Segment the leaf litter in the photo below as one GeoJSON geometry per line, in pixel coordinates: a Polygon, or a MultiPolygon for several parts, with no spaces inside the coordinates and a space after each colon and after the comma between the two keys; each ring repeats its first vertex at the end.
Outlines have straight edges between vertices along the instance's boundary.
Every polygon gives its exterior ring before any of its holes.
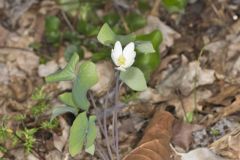
{"type": "MultiPolygon", "coordinates": [[[[149,32],[156,28],[162,30],[164,39],[160,47],[162,63],[153,75],[150,88],[128,101],[128,107],[124,108],[120,116],[120,137],[121,141],[120,148],[122,155],[126,155],[125,159],[133,157],[139,157],[139,159],[162,159],[166,160],[175,153],[170,147],[170,143],[174,143],[176,147],[185,152],[180,154],[182,160],[201,159],[225,159],[218,156],[219,155],[229,159],[239,159],[239,106],[239,90],[240,58],[239,54],[240,50],[239,44],[240,40],[240,21],[230,21],[231,15],[235,13],[234,3],[222,1],[196,1],[188,5],[186,12],[179,20],[179,24],[175,22],[177,16],[166,13],[160,5],[159,12],[159,17],[147,15],[147,26],[137,32],[149,32]],[[189,124],[183,121],[177,122],[173,116],[182,121],[188,112],[194,112],[193,122],[189,124]],[[159,107],[171,112],[158,111],[159,107]],[[219,11],[213,10],[214,6],[220,7],[219,11]],[[222,16],[224,8],[228,14],[222,16]],[[203,48],[203,53],[199,58],[199,53],[203,48]]],[[[63,67],[60,61],[52,59],[44,64],[40,64],[41,56],[28,46],[36,40],[41,43],[44,26],[37,24],[38,18],[43,20],[44,15],[53,9],[57,9],[55,2],[47,1],[41,3],[41,7],[37,13],[29,10],[35,1],[31,1],[28,5],[23,5],[21,12],[12,14],[13,18],[8,21],[6,26],[19,27],[14,33],[5,26],[0,26],[0,74],[1,99],[0,118],[4,115],[13,115],[17,112],[25,113],[29,106],[34,104],[30,98],[33,90],[32,86],[44,85],[50,96],[54,97],[51,101],[52,106],[59,104],[55,97],[62,91],[71,89],[71,83],[45,85],[41,78],[63,67]],[[33,28],[39,28],[34,36],[33,28]],[[41,16],[37,16],[41,12],[41,16]]],[[[60,128],[52,132],[53,138],[51,139],[53,146],[46,155],[46,159],[54,159],[68,158],[66,140],[68,136],[69,125],[72,121],[71,116],[64,116],[60,118],[60,128]]],[[[103,96],[111,86],[113,74],[110,65],[100,64],[99,73],[103,78],[92,90],[96,95],[103,96]],[[107,70],[106,75],[102,73],[107,70]],[[102,90],[96,89],[100,86],[102,90]],[[110,79],[107,83],[106,79],[110,79]]],[[[38,159],[34,154],[27,155],[21,148],[12,150],[11,154],[21,159],[38,159]]],[[[121,96],[127,95],[127,90],[122,89],[121,96]]],[[[10,122],[9,127],[16,128],[17,124],[10,122]]],[[[80,158],[91,159],[86,155],[81,155],[80,158]]],[[[129,8],[128,3],[124,2],[125,8],[129,8]]],[[[4,155],[0,151],[0,156],[4,155]]]]}

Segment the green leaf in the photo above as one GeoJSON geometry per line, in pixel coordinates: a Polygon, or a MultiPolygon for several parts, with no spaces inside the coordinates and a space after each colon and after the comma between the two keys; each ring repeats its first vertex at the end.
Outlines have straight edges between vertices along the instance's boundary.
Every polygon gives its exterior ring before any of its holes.
{"type": "Polygon", "coordinates": [[[194,112],[187,112],[184,120],[188,123],[192,123],[194,118],[194,112]]]}
{"type": "Polygon", "coordinates": [[[60,26],[60,21],[58,17],[54,16],[47,16],[45,20],[45,31],[47,32],[58,31],[60,26]]]}
{"type": "Polygon", "coordinates": [[[63,70],[57,72],[46,77],[46,82],[55,82],[62,81],[73,80],[75,77],[75,72],[74,74],[76,65],[78,63],[79,59],[79,57],[77,53],[74,53],[69,62],[63,70]]]}
{"type": "Polygon", "coordinates": [[[146,79],[148,80],[152,72],[159,66],[160,62],[159,46],[162,41],[162,33],[158,30],[154,30],[154,31],[148,34],[140,35],[136,37],[136,40],[141,41],[149,41],[151,42],[153,47],[155,51],[154,53],[148,54],[139,54],[138,50],[137,52],[137,57],[136,57],[134,65],[141,69],[144,73],[146,79]]]}
{"type": "Polygon", "coordinates": [[[188,0],[163,0],[162,2],[164,6],[165,7],[169,10],[167,11],[174,12],[178,12],[183,13],[187,4],[188,0]]]}
{"type": "Polygon", "coordinates": [[[94,155],[95,149],[95,145],[94,144],[88,148],[85,149],[86,152],[92,155],[94,155]]]}
{"type": "Polygon", "coordinates": [[[76,44],[73,44],[69,45],[66,49],[64,53],[64,58],[67,59],[65,60],[69,62],[74,53],[77,53],[79,56],[79,58],[82,58],[84,53],[83,54],[83,50],[79,47],[78,48],[79,45],[78,44],[74,45],[76,44]]]}
{"type": "Polygon", "coordinates": [[[141,53],[147,54],[150,53],[154,53],[155,52],[155,48],[154,50],[152,43],[148,41],[139,41],[141,42],[138,41],[134,43],[136,43],[136,50],[141,53]]]}
{"type": "Polygon", "coordinates": [[[113,26],[117,24],[117,23],[120,19],[119,15],[115,12],[109,12],[108,14],[103,17],[103,20],[108,24],[111,26],[113,26]]]}
{"type": "Polygon", "coordinates": [[[73,92],[73,99],[74,101],[81,109],[86,110],[89,108],[90,104],[87,98],[87,92],[91,87],[97,83],[98,79],[96,68],[96,66],[93,62],[87,61],[80,65],[79,71],[77,77],[74,82],[73,87],[72,94],[73,92]]]}
{"type": "Polygon", "coordinates": [[[144,75],[141,70],[136,67],[132,67],[128,68],[125,72],[121,72],[120,75],[120,79],[125,83],[126,83],[127,86],[136,91],[142,91],[146,89],[147,88],[146,81],[144,77],[144,75]]]}
{"type": "Polygon", "coordinates": [[[153,44],[152,45],[156,52],[160,51],[159,50],[159,46],[163,39],[163,37],[161,31],[157,29],[158,30],[155,30],[148,34],[138,35],[136,38],[136,40],[141,41],[149,41],[153,44]]]}
{"type": "Polygon", "coordinates": [[[89,123],[88,130],[87,139],[86,148],[87,148],[91,147],[94,143],[97,133],[97,130],[95,122],[96,120],[96,116],[91,116],[89,117],[89,121],[88,125],[89,123]]]}
{"type": "Polygon", "coordinates": [[[135,41],[136,36],[132,34],[128,34],[130,35],[116,35],[116,37],[114,43],[117,41],[120,41],[123,46],[131,42],[135,41]]]}
{"type": "Polygon", "coordinates": [[[104,45],[107,45],[115,43],[115,40],[116,36],[114,32],[112,30],[106,22],[101,28],[99,32],[97,37],[98,41],[104,45]]]}
{"type": "Polygon", "coordinates": [[[68,13],[72,16],[76,16],[77,12],[77,11],[80,7],[80,2],[77,0],[57,0],[60,5],[62,10],[66,11],[68,13]]]}
{"type": "Polygon", "coordinates": [[[59,42],[61,35],[59,28],[60,26],[60,21],[58,17],[54,16],[48,16],[47,18],[46,16],[45,23],[45,34],[48,42],[51,43],[55,43],[59,42]]]}
{"type": "Polygon", "coordinates": [[[70,92],[66,92],[58,96],[59,100],[65,104],[71,107],[76,107],[75,102],[74,104],[72,93],[70,92]]]}
{"type": "Polygon", "coordinates": [[[74,108],[67,106],[61,106],[59,107],[55,107],[52,112],[51,119],[51,121],[57,117],[58,116],[68,112],[73,113],[75,115],[77,115],[78,111],[76,108],[74,108]]]}
{"type": "Polygon", "coordinates": [[[146,21],[145,17],[143,15],[133,12],[135,13],[129,13],[131,14],[127,15],[125,19],[131,31],[134,31],[141,28],[145,26],[147,22],[146,21]]]}
{"type": "Polygon", "coordinates": [[[73,156],[74,156],[82,151],[85,139],[86,133],[86,131],[88,127],[88,120],[86,114],[86,112],[83,112],[78,115],[74,121],[73,124],[70,129],[69,146],[69,151],[72,157],[73,156]]]}

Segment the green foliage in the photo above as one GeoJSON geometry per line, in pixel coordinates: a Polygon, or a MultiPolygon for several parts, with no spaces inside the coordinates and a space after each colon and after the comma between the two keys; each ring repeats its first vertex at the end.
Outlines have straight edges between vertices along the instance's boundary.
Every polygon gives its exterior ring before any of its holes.
{"type": "Polygon", "coordinates": [[[77,25],[77,29],[78,33],[89,36],[93,36],[97,35],[97,34],[99,30],[99,28],[90,23],[89,23],[85,20],[79,20],[77,25]]]}
{"type": "Polygon", "coordinates": [[[95,121],[96,117],[94,116],[90,116],[89,121],[86,114],[86,112],[83,112],[79,114],[74,121],[72,126],[70,130],[69,145],[69,150],[71,155],[74,156],[82,151],[84,145],[85,143],[85,149],[91,153],[89,154],[93,154],[93,147],[96,136],[96,128],[95,121]]]}
{"type": "MultiPolygon", "coordinates": [[[[111,29],[107,23],[105,23],[100,30],[97,37],[98,41],[104,45],[108,45],[106,46],[113,45],[116,41],[120,41],[122,45],[125,45],[129,43],[130,42],[134,42],[135,40],[139,40],[137,41],[136,42],[136,48],[138,52],[145,53],[145,54],[155,52],[155,49],[151,42],[153,40],[149,38],[145,40],[140,38],[138,39],[136,39],[136,36],[132,34],[126,35],[118,35],[114,33],[112,29],[111,29]]],[[[156,41],[155,39],[154,41],[156,41]]]]}
{"type": "Polygon", "coordinates": [[[45,121],[41,123],[41,128],[44,129],[52,129],[56,128],[59,124],[57,120],[53,120],[51,121],[45,121]]]}
{"type": "Polygon", "coordinates": [[[215,136],[219,136],[221,134],[219,130],[217,129],[211,128],[210,133],[211,135],[215,136]]]}
{"type": "Polygon", "coordinates": [[[16,121],[22,121],[26,119],[26,115],[20,113],[16,115],[12,118],[16,121]]]}
{"type": "Polygon", "coordinates": [[[141,14],[135,13],[133,12],[126,16],[126,18],[125,18],[130,30],[132,31],[132,32],[145,26],[146,25],[146,21],[145,16],[144,18],[141,14]]]}
{"type": "MultiPolygon", "coordinates": [[[[7,152],[7,149],[4,147],[0,145],[0,152],[5,153],[7,152]]],[[[0,160],[5,160],[2,158],[0,158],[0,160]]]]}
{"type": "Polygon", "coordinates": [[[64,58],[65,58],[67,62],[69,62],[71,58],[74,54],[75,53],[77,53],[80,59],[83,58],[83,54],[84,54],[82,49],[81,48],[79,44],[70,44],[66,49],[64,53],[64,58]]]}
{"type": "MultiPolygon", "coordinates": [[[[138,35],[136,38],[136,40],[141,41],[150,41],[155,51],[150,54],[142,54],[138,49],[137,52],[137,56],[134,65],[141,69],[144,73],[145,77],[147,80],[150,78],[150,74],[159,66],[160,62],[159,46],[162,41],[162,33],[158,30],[154,30],[154,31],[148,34],[142,35],[138,35]]],[[[142,49],[145,53],[146,53],[146,50],[142,49]]]]}
{"type": "Polygon", "coordinates": [[[121,100],[125,103],[129,103],[131,101],[137,100],[139,95],[139,92],[137,92],[133,91],[123,96],[121,100]]]}
{"type": "Polygon", "coordinates": [[[31,98],[34,100],[39,101],[40,100],[44,100],[46,97],[46,93],[44,91],[42,87],[37,87],[34,91],[31,98]]]}
{"type": "Polygon", "coordinates": [[[52,112],[51,121],[57,117],[58,116],[68,112],[70,113],[74,113],[72,114],[77,115],[78,111],[78,109],[67,106],[58,106],[60,107],[55,107],[52,112]]]}
{"type": "Polygon", "coordinates": [[[73,88],[72,92],[74,103],[78,105],[77,106],[84,110],[86,110],[89,108],[90,104],[87,98],[87,92],[91,87],[97,83],[98,79],[96,68],[96,66],[93,62],[87,61],[80,65],[78,74],[76,79],[73,84],[73,88]]]}
{"type": "Polygon", "coordinates": [[[138,41],[134,42],[136,43],[136,50],[137,52],[146,54],[150,53],[154,53],[155,52],[155,48],[154,50],[152,43],[149,41],[138,41]]]}
{"type": "Polygon", "coordinates": [[[58,96],[60,97],[58,97],[60,101],[67,105],[71,107],[77,107],[73,100],[73,97],[71,92],[66,92],[60,95],[58,96]]]}
{"type": "Polygon", "coordinates": [[[79,57],[77,53],[74,53],[69,62],[64,69],[60,71],[50,75],[47,77],[46,78],[46,82],[55,82],[62,81],[73,80],[75,77],[75,68],[79,60],[79,57]]]}
{"type": "Polygon", "coordinates": [[[45,112],[48,107],[48,103],[47,105],[46,101],[41,101],[39,102],[35,105],[31,107],[31,112],[33,116],[38,116],[45,112]]]}
{"type": "Polygon", "coordinates": [[[60,21],[58,17],[54,16],[48,16],[47,18],[46,16],[45,23],[45,34],[48,42],[51,43],[55,44],[59,42],[61,37],[61,34],[59,29],[60,27],[60,21]]]}
{"type": "Polygon", "coordinates": [[[97,129],[95,124],[96,118],[96,116],[90,116],[89,119],[87,133],[85,148],[85,151],[91,154],[92,156],[94,153],[95,148],[94,146],[94,142],[96,138],[97,134],[97,129]]]}
{"type": "Polygon", "coordinates": [[[126,83],[127,86],[136,91],[142,91],[146,89],[147,88],[146,81],[144,77],[144,75],[141,70],[136,67],[131,67],[126,70],[128,71],[122,72],[120,74],[120,79],[125,83],[126,83]]]}
{"type": "Polygon", "coordinates": [[[103,17],[104,21],[105,22],[111,26],[113,26],[117,24],[120,18],[119,15],[115,12],[109,12],[108,14],[103,17]]]}
{"type": "Polygon", "coordinates": [[[174,12],[178,12],[183,13],[187,4],[188,0],[163,0],[162,2],[164,6],[169,10],[167,11],[174,12]]]}
{"type": "Polygon", "coordinates": [[[189,123],[192,123],[194,118],[194,112],[187,112],[184,120],[189,123]]]}
{"type": "Polygon", "coordinates": [[[106,22],[101,28],[97,36],[98,41],[104,45],[109,45],[114,43],[116,39],[116,35],[112,30],[106,22]]]}
{"type": "Polygon", "coordinates": [[[35,143],[36,143],[36,137],[35,139],[34,135],[37,131],[39,129],[35,128],[29,129],[25,128],[25,129],[15,133],[20,137],[23,138],[24,142],[23,144],[27,152],[31,152],[33,148],[35,143]]]}

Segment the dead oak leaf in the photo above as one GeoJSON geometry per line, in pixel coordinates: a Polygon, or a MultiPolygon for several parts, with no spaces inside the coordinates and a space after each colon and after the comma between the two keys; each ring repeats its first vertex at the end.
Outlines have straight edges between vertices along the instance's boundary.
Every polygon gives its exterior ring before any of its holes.
{"type": "Polygon", "coordinates": [[[191,124],[183,122],[184,121],[175,120],[173,127],[173,135],[172,142],[176,145],[187,151],[187,149],[188,151],[192,142],[192,134],[193,132],[198,130],[203,129],[203,126],[195,124],[191,124]]]}

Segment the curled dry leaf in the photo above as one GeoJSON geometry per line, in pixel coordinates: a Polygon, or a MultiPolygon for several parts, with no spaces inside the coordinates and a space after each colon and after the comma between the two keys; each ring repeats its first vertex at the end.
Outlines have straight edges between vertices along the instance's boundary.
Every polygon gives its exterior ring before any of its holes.
{"type": "Polygon", "coordinates": [[[181,56],[182,62],[183,63],[174,70],[170,68],[164,72],[165,76],[163,78],[162,76],[162,81],[157,86],[157,88],[160,94],[167,96],[174,94],[177,87],[180,90],[183,95],[189,95],[195,87],[211,84],[215,81],[214,70],[206,69],[202,69],[199,64],[198,61],[194,61],[189,63],[185,56],[181,56]]]}
{"type": "Polygon", "coordinates": [[[186,118],[186,113],[193,112],[197,110],[198,111],[202,111],[203,106],[199,103],[202,101],[208,98],[212,95],[211,91],[205,89],[203,90],[197,90],[193,92],[188,96],[184,97],[180,95],[178,95],[178,98],[172,99],[167,102],[169,104],[167,105],[173,106],[175,107],[176,115],[177,117],[182,118],[186,118]]]}
{"type": "Polygon", "coordinates": [[[209,126],[213,124],[222,118],[226,117],[230,115],[239,111],[240,111],[240,95],[237,95],[236,98],[236,100],[231,104],[227,106],[226,106],[220,110],[220,111],[216,113],[212,116],[210,117],[212,118],[206,119],[207,120],[203,123],[206,123],[207,126],[209,126]]]}
{"type": "Polygon", "coordinates": [[[239,127],[235,129],[221,138],[211,144],[210,143],[210,148],[215,151],[221,155],[231,159],[240,159],[240,127],[239,127]]]}
{"type": "Polygon", "coordinates": [[[227,99],[227,98],[232,97],[239,93],[239,86],[237,85],[233,85],[229,86],[223,86],[222,88],[222,85],[219,93],[213,97],[211,97],[207,99],[206,100],[207,103],[217,105],[231,105],[229,104],[231,100],[232,99],[228,100],[227,99]]]}
{"type": "Polygon", "coordinates": [[[170,160],[171,149],[170,148],[169,144],[172,134],[172,126],[174,119],[174,117],[168,112],[160,110],[158,110],[154,115],[151,121],[146,129],[143,137],[139,143],[137,148],[136,148],[127,155],[123,160],[170,160]]]}

